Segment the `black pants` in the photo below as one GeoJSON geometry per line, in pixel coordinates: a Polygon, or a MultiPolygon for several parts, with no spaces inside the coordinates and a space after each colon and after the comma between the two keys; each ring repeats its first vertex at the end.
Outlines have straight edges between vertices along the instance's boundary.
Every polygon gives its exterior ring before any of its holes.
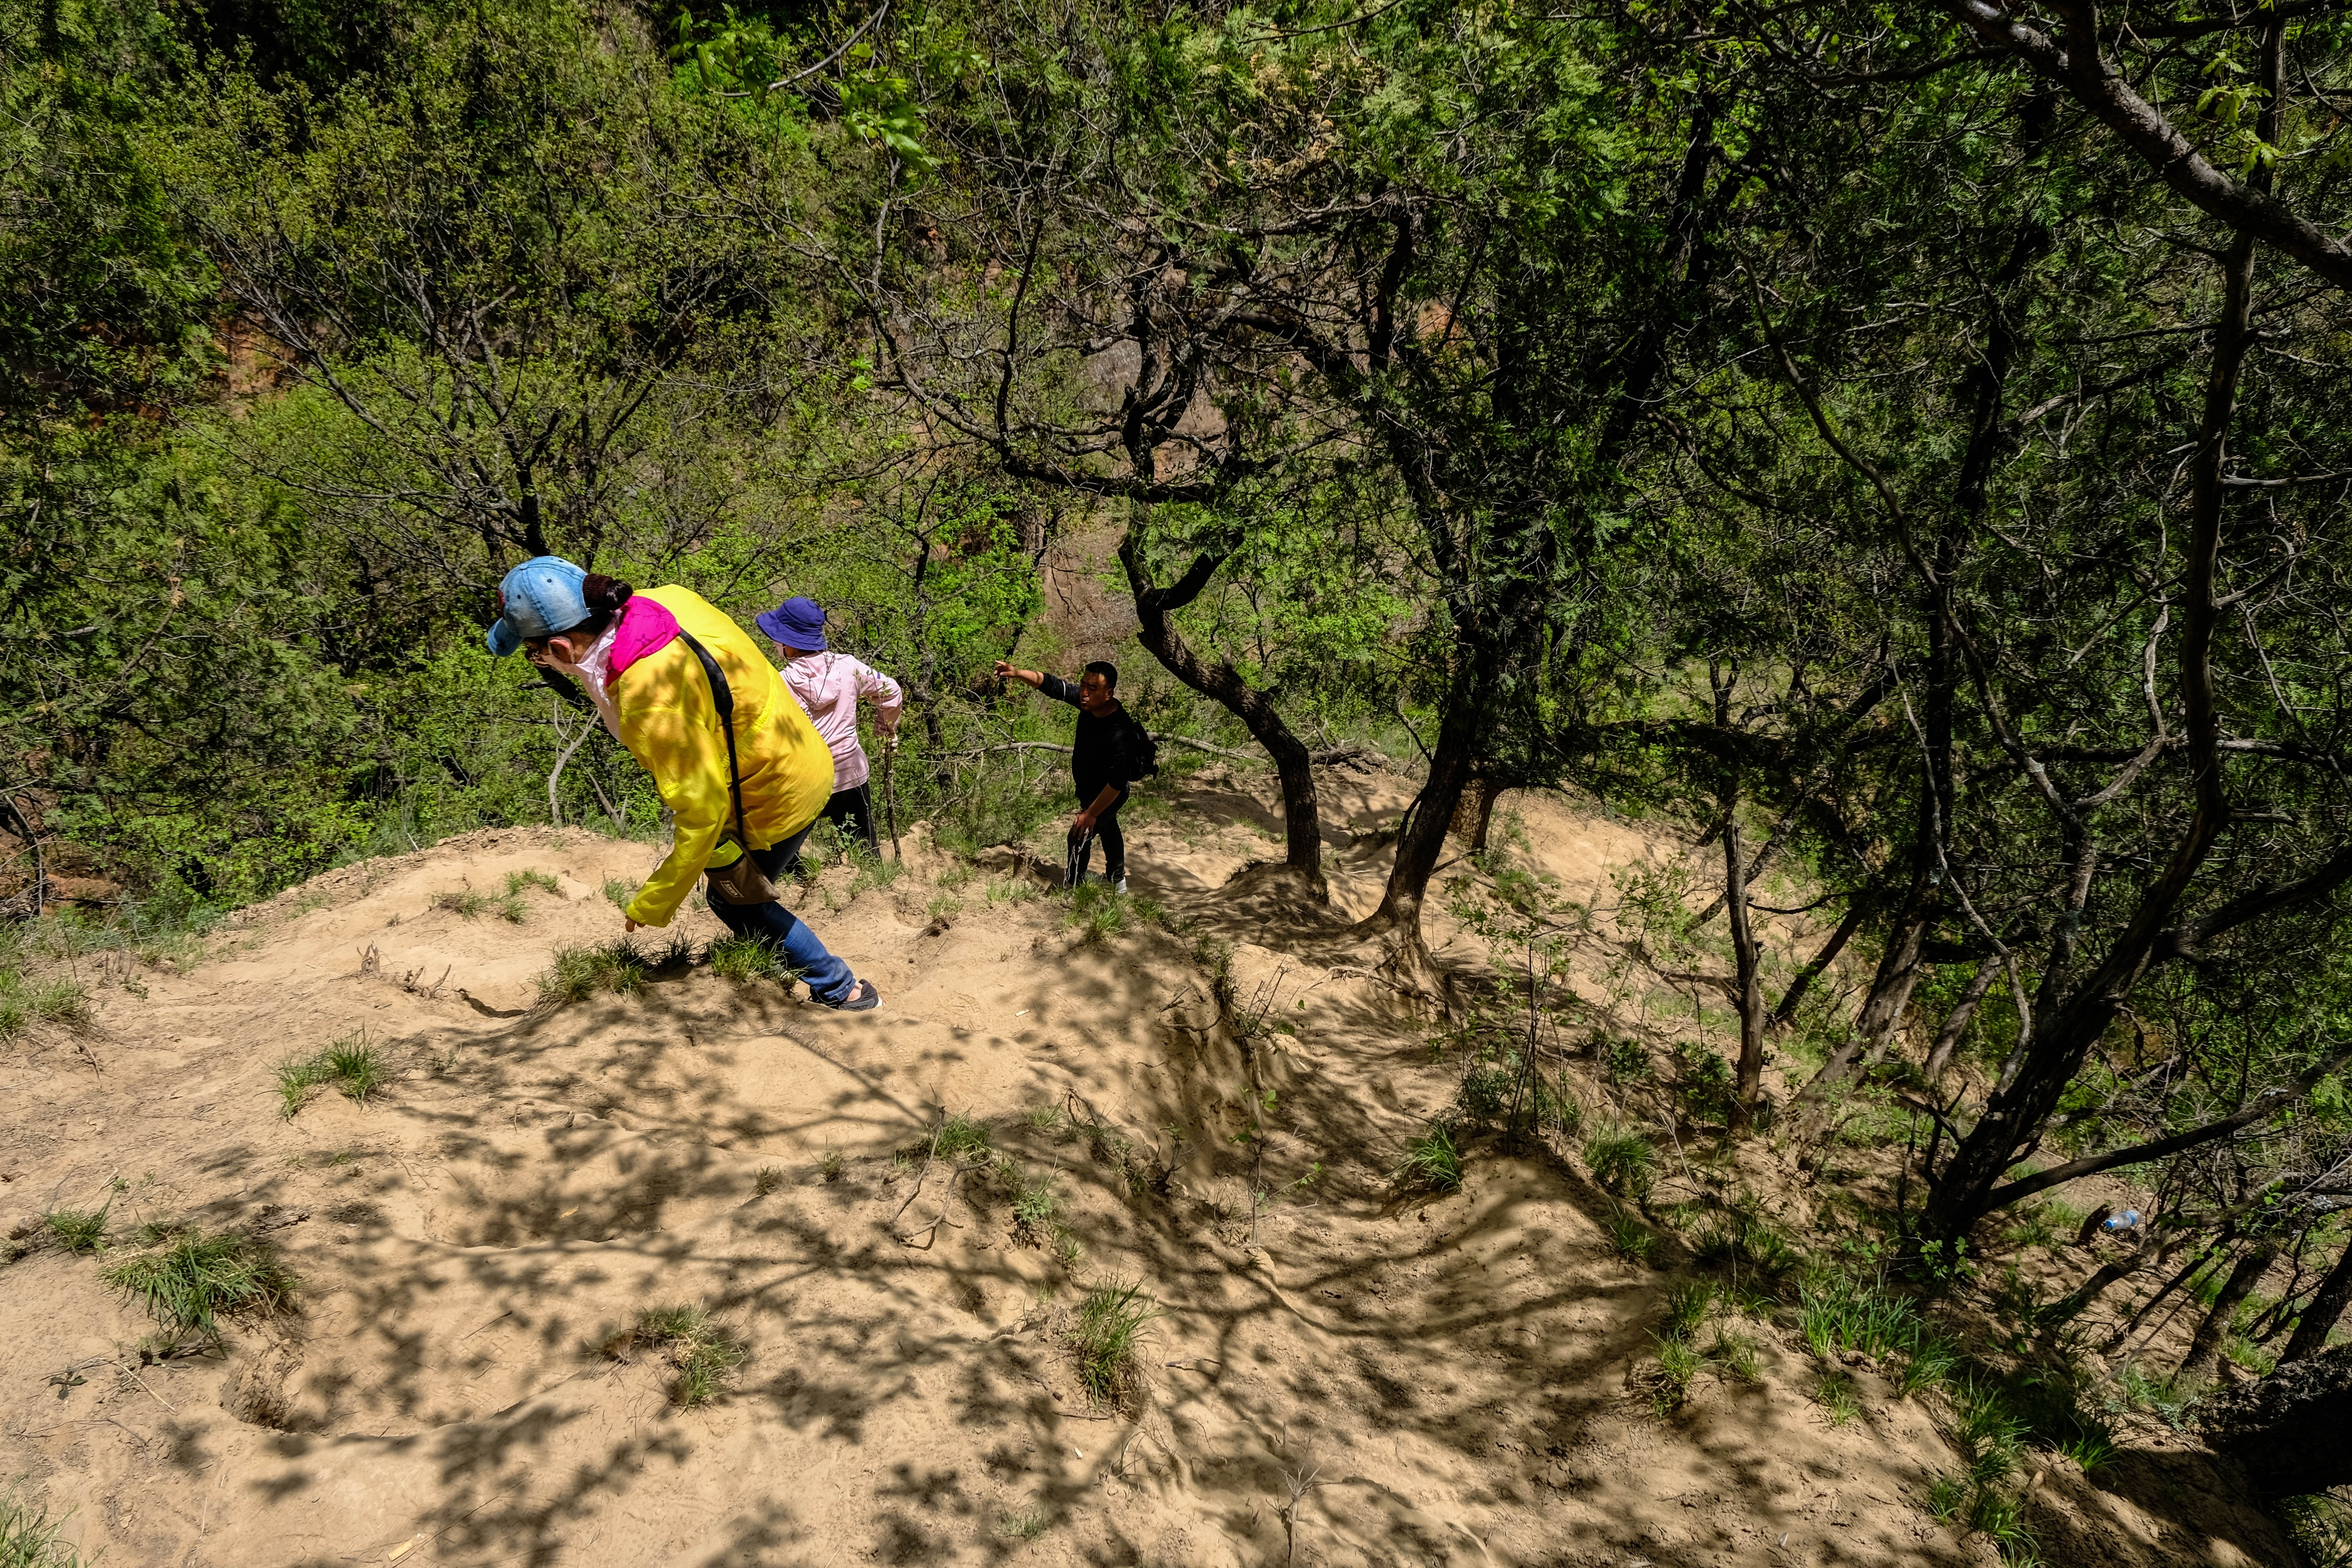
{"type": "Polygon", "coordinates": [[[862,840],[869,851],[879,855],[869,781],[833,794],[819,818],[833,824],[849,837],[862,840]]]}
{"type": "MultiPolygon", "coordinates": [[[[1121,787],[1116,799],[1097,817],[1091,838],[1080,839],[1074,832],[1070,838],[1070,873],[1073,883],[1086,873],[1091,859],[1093,839],[1100,839],[1104,849],[1106,876],[1115,882],[1125,876],[1124,839],[1117,816],[1131,791],[1121,787]]],[[[1091,793],[1080,790],[1078,799],[1082,811],[1100,792],[1099,786],[1091,793]]]]}

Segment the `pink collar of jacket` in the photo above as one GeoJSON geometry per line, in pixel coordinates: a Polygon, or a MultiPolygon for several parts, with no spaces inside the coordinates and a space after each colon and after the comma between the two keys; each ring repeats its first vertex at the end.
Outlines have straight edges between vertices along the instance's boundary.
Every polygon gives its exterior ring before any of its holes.
{"type": "Polygon", "coordinates": [[[667,646],[680,635],[679,622],[668,609],[641,594],[632,595],[623,605],[609,658],[606,684],[611,687],[629,666],[667,646]]]}

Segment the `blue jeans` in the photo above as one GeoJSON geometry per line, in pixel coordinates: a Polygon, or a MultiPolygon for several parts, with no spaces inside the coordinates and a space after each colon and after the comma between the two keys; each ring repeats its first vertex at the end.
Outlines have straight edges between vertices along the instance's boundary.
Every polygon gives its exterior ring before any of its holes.
{"type": "MultiPolygon", "coordinates": [[[[734,934],[765,941],[782,964],[807,984],[814,997],[824,1003],[838,1003],[855,987],[855,978],[847,963],[831,953],[814,931],[777,900],[753,905],[730,904],[713,894],[708,897],[709,908],[734,934]]],[[[798,861],[800,849],[809,829],[767,849],[751,851],[753,860],[772,881],[783,878],[798,861]]]]}

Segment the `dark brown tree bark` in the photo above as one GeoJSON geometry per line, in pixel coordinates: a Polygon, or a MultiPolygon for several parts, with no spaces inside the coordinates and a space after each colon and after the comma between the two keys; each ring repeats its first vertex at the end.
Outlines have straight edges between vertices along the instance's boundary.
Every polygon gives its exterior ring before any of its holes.
{"type": "Polygon", "coordinates": [[[2217,1391],[2206,1400],[2199,1425],[2209,1447],[2239,1461],[2259,1495],[2267,1499],[2307,1495],[2352,1482],[2352,1345],[2344,1345],[2291,1364],[2283,1363],[2273,1374],[2246,1385],[2217,1391]]]}
{"type": "Polygon", "coordinates": [[[1969,1021],[2002,970],[2002,961],[1997,956],[1984,959],[1939,1027],[1924,1067],[1925,1076],[1931,1084],[1948,1071],[1969,1021]]]}
{"type": "Polygon", "coordinates": [[[1141,644],[1174,676],[1191,689],[1219,702],[1238,718],[1274,760],[1283,794],[1286,833],[1286,865],[1304,877],[1318,901],[1328,899],[1320,857],[1319,803],[1309,754],[1265,693],[1254,687],[1227,661],[1204,662],[1181,637],[1171,616],[1195,600],[1227,558],[1226,552],[1209,551],[1198,554],[1182,578],[1165,589],[1154,585],[1141,554],[1138,527],[1130,526],[1118,552],[1135,599],[1141,644]]]}
{"type": "Polygon", "coordinates": [[[1807,991],[1832,963],[1866,920],[1869,907],[1864,889],[1858,889],[1850,896],[1846,913],[1816,954],[1792,979],[1778,1005],[1772,1011],[1769,1022],[1776,1027],[1789,1025],[1807,991]]]}
{"type": "Polygon", "coordinates": [[[2275,1242],[2257,1242],[2239,1257],[2197,1329],[2177,1373],[2185,1382],[2202,1382],[2212,1376],[2235,1313],[2278,1256],[2275,1242]]]}
{"type": "Polygon", "coordinates": [[[1735,957],[1737,994],[1740,1031],[1740,1048],[1735,1083],[1734,1129],[1743,1131],[1752,1126],[1760,1095],[1764,1054],[1765,1011],[1760,984],[1758,943],[1751,929],[1745,862],[1738,823],[1727,802],[1723,836],[1727,879],[1727,900],[1735,957]]]}
{"type": "Polygon", "coordinates": [[[2296,1326],[2279,1359],[2282,1366],[2315,1356],[2326,1347],[2328,1337],[2352,1301],[2352,1244],[2348,1244],[2308,1305],[2300,1313],[2296,1326]]]}

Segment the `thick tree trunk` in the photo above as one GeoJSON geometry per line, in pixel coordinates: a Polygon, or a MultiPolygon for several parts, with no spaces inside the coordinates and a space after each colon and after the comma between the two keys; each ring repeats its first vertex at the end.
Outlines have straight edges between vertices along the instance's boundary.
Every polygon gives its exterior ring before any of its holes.
{"type": "Polygon", "coordinates": [[[1925,1076],[1931,1084],[1939,1079],[1949,1068],[1959,1043],[1973,1015],[2002,970],[2002,961],[1996,956],[1984,959],[1942,1024],[1932,1045],[1924,1068],[1925,1076]]]}
{"type": "Polygon", "coordinates": [[[1736,1131],[1751,1128],[1761,1094],[1765,1012],[1760,983],[1758,944],[1750,924],[1748,890],[1739,826],[1728,805],[1723,836],[1727,873],[1727,903],[1734,949],[1740,1033],[1740,1048],[1736,1078],[1734,1115],[1736,1131]]]}
{"type": "Polygon", "coordinates": [[[2352,1243],[2347,1243],[2344,1252],[2320,1286],[2313,1300],[2300,1313],[2296,1326],[2279,1359],[2282,1366],[2315,1356],[2326,1347],[2328,1337],[2352,1301],[2352,1243]]]}
{"type": "Polygon", "coordinates": [[[1274,761],[1284,799],[1286,865],[1303,876],[1317,900],[1328,899],[1320,857],[1319,803],[1309,754],[1265,693],[1254,687],[1228,662],[1206,663],[1190,647],[1173,624],[1171,614],[1195,600],[1226,557],[1222,553],[1202,552],[1178,583],[1165,590],[1153,585],[1141,557],[1138,528],[1130,526],[1118,552],[1135,597],[1141,643],[1174,676],[1191,689],[1219,702],[1236,716],[1274,761]]]}
{"type": "Polygon", "coordinates": [[[1493,814],[1499,796],[1506,787],[1501,779],[1484,774],[1476,776],[1465,791],[1454,810],[1451,832],[1465,841],[1469,854],[1482,857],[1487,850],[1493,814]]]}
{"type": "Polygon", "coordinates": [[[2274,1260],[2278,1252],[2274,1243],[2256,1243],[2239,1258],[2192,1337],[2191,1343],[2177,1373],[2184,1382],[2200,1383],[2212,1376],[2236,1311],[2274,1260]]]}
{"type": "Polygon", "coordinates": [[[1395,860],[1379,908],[1355,929],[1360,936],[1396,932],[1402,940],[1406,963],[1425,972],[1430,966],[1420,918],[1427,884],[1440,858],[1456,807],[1473,775],[1475,749],[1491,685],[1483,649],[1474,649],[1453,675],[1427,775],[1398,841],[1395,860]]]}
{"type": "Polygon", "coordinates": [[[2352,1345],[2345,1345],[2294,1363],[2284,1363],[2273,1374],[2243,1386],[2218,1391],[2206,1400],[2199,1426],[2209,1447],[2239,1461],[2258,1493],[2267,1499],[2307,1495],[2352,1482],[2352,1345]]]}
{"type": "Polygon", "coordinates": [[[1850,897],[1847,912],[1811,961],[1794,977],[1768,1021],[1776,1027],[1788,1026],[1808,989],[1829,966],[1867,918],[1868,903],[1864,889],[1858,889],[1850,897]]]}
{"type": "Polygon", "coordinates": [[[1855,1077],[1866,1054],[1874,1061],[1884,1056],[1885,1046],[1899,1025],[1918,975],[1920,949],[1929,923],[1919,912],[1919,903],[1927,885],[1924,876],[1917,878],[1906,902],[1906,913],[1890,938],[1853,1027],[1797,1097],[1801,1104],[1819,1107],[1837,1087],[1855,1077]]]}

